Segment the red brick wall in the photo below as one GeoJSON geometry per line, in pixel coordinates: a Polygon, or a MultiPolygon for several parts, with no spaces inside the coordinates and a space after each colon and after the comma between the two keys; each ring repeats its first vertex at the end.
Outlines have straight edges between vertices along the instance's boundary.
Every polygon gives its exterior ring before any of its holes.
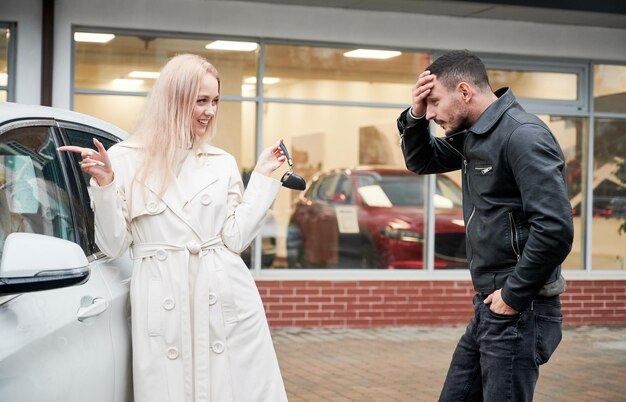
{"type": "MultiPolygon", "coordinates": [[[[378,280],[344,281],[320,280],[258,280],[257,284],[264,303],[269,323],[271,327],[364,327],[414,325],[439,325],[466,324],[472,314],[471,298],[474,293],[470,281],[432,280],[421,281],[411,280],[394,281],[378,280]]],[[[568,280],[568,291],[561,296],[566,325],[576,326],[591,324],[626,324],[626,280],[568,280]]]]}
{"type": "Polygon", "coordinates": [[[610,325],[617,324],[626,324],[626,280],[568,280],[568,287],[566,292],[562,296],[562,301],[564,320],[564,324],[575,326],[593,324],[606,324],[610,325]]]}

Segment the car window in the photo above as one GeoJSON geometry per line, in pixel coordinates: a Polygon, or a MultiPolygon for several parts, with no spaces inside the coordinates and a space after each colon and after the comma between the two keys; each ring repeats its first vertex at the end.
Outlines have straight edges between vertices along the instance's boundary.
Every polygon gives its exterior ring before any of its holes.
{"type": "MultiPolygon", "coordinates": [[[[70,144],[73,145],[83,147],[92,148],[96,149],[93,143],[93,138],[95,138],[103,144],[106,149],[110,148],[110,147],[118,141],[116,141],[93,133],[81,131],[76,129],[72,129],[66,128],[65,130],[70,144]]],[[[83,172],[83,179],[86,185],[89,185],[90,176],[83,172]]],[[[76,163],[80,162],[80,154],[72,153],[73,158],[75,159],[76,163]]]]}
{"type": "Polygon", "coordinates": [[[438,175],[436,181],[436,187],[434,204],[436,208],[449,208],[462,207],[462,192],[458,185],[446,176],[438,175]]]}
{"type": "Polygon", "coordinates": [[[336,193],[345,196],[345,204],[353,204],[353,198],[352,183],[350,177],[345,174],[340,175],[338,182],[336,193]]]}
{"type": "MultiPolygon", "coordinates": [[[[86,224],[83,230],[90,244],[91,253],[96,252],[98,249],[95,243],[94,236],[94,218],[92,209],[88,204],[88,195],[87,188],[89,185],[90,176],[77,168],[81,159],[80,155],[72,152],[70,156],[75,163],[76,170],[82,179],[79,184],[80,186],[80,192],[84,194],[83,198],[85,204],[80,210],[86,224]]],[[[70,128],[65,126],[65,133],[69,144],[82,147],[95,148],[93,142],[93,138],[99,140],[104,146],[107,149],[117,142],[118,139],[108,138],[103,135],[99,135],[91,131],[85,130],[81,130],[77,127],[70,128]]]]}
{"type": "Polygon", "coordinates": [[[358,191],[362,201],[366,205],[376,207],[409,206],[423,206],[423,201],[424,178],[416,175],[370,174],[360,174],[357,181],[358,191]]]}
{"type": "Polygon", "coordinates": [[[322,200],[327,200],[329,195],[333,193],[335,189],[336,177],[335,175],[329,175],[322,179],[317,189],[316,194],[316,198],[322,200]]]}
{"type": "Polygon", "coordinates": [[[69,240],[76,241],[70,202],[63,174],[50,127],[38,126],[40,127],[23,127],[5,132],[0,137],[0,253],[8,234],[15,232],[26,232],[47,235],[69,240]]]}

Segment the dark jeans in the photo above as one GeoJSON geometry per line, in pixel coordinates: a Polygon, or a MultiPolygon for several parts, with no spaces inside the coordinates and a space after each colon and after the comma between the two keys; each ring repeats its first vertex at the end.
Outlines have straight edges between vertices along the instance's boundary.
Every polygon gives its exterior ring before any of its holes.
{"type": "Polygon", "coordinates": [[[546,363],[560,342],[562,335],[562,316],[559,296],[535,300],[528,308],[516,315],[502,315],[491,312],[488,305],[483,303],[485,296],[478,295],[474,297],[474,316],[460,340],[454,353],[440,398],[443,402],[480,401],[496,402],[509,401],[532,401],[535,387],[539,373],[539,365],[546,363]]]}

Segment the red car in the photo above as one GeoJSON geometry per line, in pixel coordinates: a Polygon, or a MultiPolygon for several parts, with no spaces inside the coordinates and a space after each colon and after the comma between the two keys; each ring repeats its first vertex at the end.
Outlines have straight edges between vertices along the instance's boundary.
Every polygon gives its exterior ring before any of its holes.
{"type": "MultiPolygon", "coordinates": [[[[325,268],[386,268],[391,269],[408,268],[423,269],[424,200],[425,178],[403,169],[379,167],[359,167],[354,169],[338,169],[317,175],[313,180],[308,189],[297,201],[289,223],[287,237],[287,258],[290,267],[325,268]]],[[[435,268],[467,268],[465,242],[465,234],[461,201],[461,188],[447,177],[441,175],[436,178],[435,209],[435,268]]]]}

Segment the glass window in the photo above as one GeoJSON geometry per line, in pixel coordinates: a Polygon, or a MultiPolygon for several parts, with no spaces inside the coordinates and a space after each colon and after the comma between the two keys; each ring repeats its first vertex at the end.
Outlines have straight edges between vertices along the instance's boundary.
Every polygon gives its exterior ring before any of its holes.
{"type": "Polygon", "coordinates": [[[234,42],[224,41],[226,46],[212,46],[216,40],[205,39],[164,38],[143,34],[107,34],[109,40],[104,43],[97,43],[93,37],[81,38],[82,32],[75,32],[75,69],[74,88],[82,93],[86,90],[99,90],[125,93],[130,92],[144,93],[149,91],[164,64],[173,56],[183,53],[194,53],[206,58],[219,70],[222,81],[221,95],[244,96],[242,85],[257,75],[258,44],[250,41],[248,48],[231,46],[234,42]]]}
{"type": "Polygon", "coordinates": [[[502,87],[510,87],[517,98],[523,98],[574,101],[578,99],[578,75],[573,73],[554,72],[532,71],[522,71],[498,69],[488,69],[488,73],[490,84],[494,91],[502,87]]]}
{"type": "Polygon", "coordinates": [[[342,202],[346,204],[354,204],[353,193],[352,182],[348,175],[343,174],[339,178],[336,192],[338,195],[338,201],[342,202]]]}
{"type": "Polygon", "coordinates": [[[322,179],[319,186],[317,186],[317,190],[313,197],[320,200],[328,201],[335,192],[336,183],[339,176],[333,175],[329,175],[322,179]]]}
{"type": "Polygon", "coordinates": [[[8,90],[9,68],[9,55],[10,33],[10,29],[1,25],[0,26],[0,101],[6,101],[8,98],[8,90]]]}
{"type": "MultiPolygon", "coordinates": [[[[77,210],[79,214],[84,214],[83,219],[79,219],[80,224],[79,229],[84,237],[88,240],[92,248],[89,252],[89,254],[93,253],[97,251],[94,236],[94,217],[92,209],[87,203],[88,196],[87,187],[89,186],[90,176],[78,169],[81,158],[79,154],[73,153],[66,154],[73,160],[77,172],[81,174],[82,180],[80,184],[80,190],[84,195],[83,199],[84,204],[80,209],[77,205],[77,210]]],[[[82,147],[90,148],[94,148],[93,142],[93,138],[98,139],[103,144],[106,149],[110,148],[116,141],[110,138],[77,129],[66,128],[65,132],[67,136],[69,144],[82,147]]]]}
{"type": "Polygon", "coordinates": [[[143,110],[145,100],[145,96],[129,96],[117,94],[113,95],[95,94],[74,94],[74,110],[88,115],[96,117],[115,125],[130,133],[133,130],[143,110]]]}
{"type": "Polygon", "coordinates": [[[378,59],[362,57],[347,57],[354,48],[336,48],[267,44],[265,48],[265,74],[263,95],[267,97],[301,99],[405,104],[410,101],[410,86],[415,83],[418,74],[431,63],[430,53],[396,52],[394,56],[386,59],[378,59]]]}
{"type": "Polygon", "coordinates": [[[586,141],[588,134],[588,120],[585,118],[548,115],[538,115],[548,126],[555,136],[563,152],[566,164],[566,182],[569,196],[572,207],[574,230],[574,239],[572,249],[570,253],[562,265],[563,269],[582,269],[583,265],[582,256],[582,211],[582,206],[585,200],[582,188],[584,167],[583,158],[583,145],[586,141]]]}
{"type": "Polygon", "coordinates": [[[608,119],[597,119],[594,126],[595,130],[594,153],[594,173],[592,185],[593,197],[592,250],[592,267],[596,270],[610,269],[615,270],[626,270],[626,218],[626,120],[608,119]]]}
{"type": "Polygon", "coordinates": [[[64,178],[49,127],[25,127],[6,132],[0,136],[0,252],[6,238],[12,232],[25,232],[47,235],[74,241],[75,235],[69,199],[64,178]]]}
{"type": "Polygon", "coordinates": [[[600,112],[626,113],[626,66],[622,65],[594,65],[594,99],[595,111],[600,112]]]}
{"type": "MultiPolygon", "coordinates": [[[[408,104],[414,79],[432,62],[431,54],[401,51],[386,54],[387,58],[373,59],[368,52],[354,55],[354,48],[273,44],[264,44],[262,108],[262,127],[257,127],[257,102],[241,102],[241,97],[256,97],[260,45],[253,42],[218,41],[199,38],[173,38],[128,33],[111,35],[109,43],[76,42],[74,109],[106,120],[132,132],[157,72],[172,55],[187,52],[203,55],[217,67],[222,77],[222,100],[215,144],[236,156],[245,184],[255,164],[257,135],[265,147],[283,137],[295,162],[294,171],[307,180],[307,192],[281,191],[261,230],[262,266],[269,268],[422,268],[424,178],[407,172],[401,152],[395,122],[400,110],[393,105],[408,104]],[[284,103],[291,98],[299,102],[284,103]]],[[[583,189],[588,131],[588,117],[568,117],[547,113],[576,105],[576,114],[582,110],[581,85],[584,67],[494,61],[487,70],[493,89],[509,86],[517,97],[529,102],[553,131],[565,154],[567,181],[575,228],[574,248],[562,266],[566,269],[582,269],[582,207],[586,199],[583,189]]],[[[620,219],[622,182],[618,173],[607,173],[611,168],[619,171],[625,151],[622,120],[599,119],[595,123],[593,198],[593,269],[622,269],[624,257],[612,243],[625,235],[624,219],[620,219]]],[[[451,172],[437,177],[435,195],[435,268],[466,268],[460,172],[451,172]]],[[[626,114],[626,65],[593,65],[595,111],[626,114]]],[[[0,77],[0,101],[9,95],[0,77]]],[[[251,267],[251,248],[241,254],[251,267]]]]}
{"type": "MultiPolygon", "coordinates": [[[[399,110],[395,109],[318,105],[302,105],[275,103],[267,103],[264,108],[265,147],[275,140],[274,133],[281,133],[294,161],[294,171],[306,179],[308,188],[306,192],[280,191],[273,210],[278,224],[277,255],[272,268],[350,268],[423,269],[423,222],[424,176],[418,176],[406,169],[398,141],[399,137],[395,123],[399,110]]],[[[436,264],[437,268],[466,268],[463,222],[460,187],[447,176],[438,176],[436,188],[436,264]]]]}

